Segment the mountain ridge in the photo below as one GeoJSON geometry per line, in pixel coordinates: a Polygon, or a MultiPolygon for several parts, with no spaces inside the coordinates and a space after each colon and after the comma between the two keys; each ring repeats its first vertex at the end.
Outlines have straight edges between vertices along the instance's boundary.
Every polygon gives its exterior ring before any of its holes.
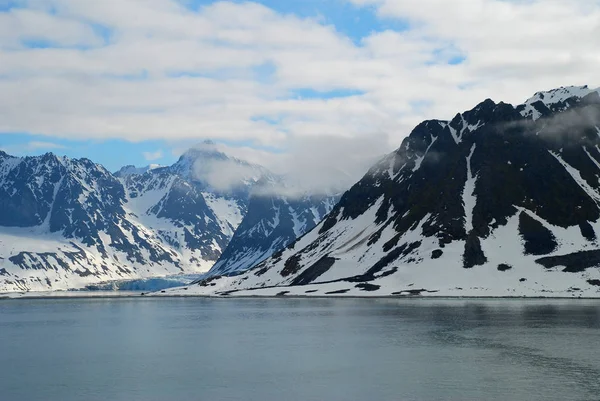
{"type": "MultiPolygon", "coordinates": [[[[39,156],[16,157],[0,152],[0,205],[5,212],[0,215],[0,292],[21,291],[60,290],[86,287],[113,280],[119,281],[179,274],[203,273],[209,270],[227,248],[237,229],[248,213],[253,189],[260,179],[272,179],[273,175],[263,167],[230,157],[216,149],[213,143],[205,142],[185,152],[175,164],[152,169],[127,166],[112,174],[101,165],[85,158],[73,159],[49,153],[39,156]]],[[[251,246],[260,247],[269,239],[258,236],[251,246]]],[[[307,203],[302,207],[311,208],[313,204],[307,203]]],[[[271,255],[263,249],[265,257],[271,255]]],[[[285,244],[295,238],[284,240],[285,244]]]]}

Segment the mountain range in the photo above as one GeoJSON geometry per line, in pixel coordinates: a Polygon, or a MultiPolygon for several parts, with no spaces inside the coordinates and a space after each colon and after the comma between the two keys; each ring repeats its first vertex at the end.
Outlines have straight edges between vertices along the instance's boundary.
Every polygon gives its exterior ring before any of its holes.
{"type": "Polygon", "coordinates": [[[582,87],[567,87],[539,93],[517,106],[487,99],[471,110],[458,114],[451,120],[427,120],[418,125],[396,150],[376,163],[357,184],[343,194],[331,213],[306,234],[243,274],[212,276],[184,289],[169,289],[161,295],[184,294],[258,296],[288,295],[309,296],[399,296],[422,295],[451,296],[504,296],[600,297],[600,108],[600,91],[582,87]]]}
{"type": "MultiPolygon", "coordinates": [[[[254,193],[258,183],[280,179],[262,167],[230,157],[218,151],[213,143],[206,142],[186,152],[173,166],[125,167],[113,174],[100,165],[86,159],[71,159],[50,153],[37,157],[14,157],[0,151],[0,292],[74,289],[110,281],[207,272],[223,254],[240,225],[251,227],[257,214],[264,219],[285,221],[288,214],[299,221],[294,227],[278,226],[268,233],[260,232],[253,236],[255,250],[235,243],[225,257],[239,259],[244,252],[258,254],[251,260],[259,262],[279,248],[271,242],[285,246],[316,224],[335,204],[334,197],[305,198],[302,202],[278,196],[277,201],[287,204],[286,210],[277,211],[263,208],[262,199],[272,195],[254,193]]],[[[220,261],[219,267],[232,272],[244,267],[239,263],[231,268],[228,259],[220,261]]]]}

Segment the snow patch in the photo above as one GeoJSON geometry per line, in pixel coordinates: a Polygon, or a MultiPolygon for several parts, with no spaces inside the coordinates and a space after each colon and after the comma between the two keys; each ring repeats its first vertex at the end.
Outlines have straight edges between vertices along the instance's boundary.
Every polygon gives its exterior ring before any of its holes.
{"type": "Polygon", "coordinates": [[[548,152],[557,159],[557,160],[565,169],[571,176],[576,183],[598,204],[600,205],[600,194],[592,187],[585,180],[581,175],[579,171],[567,163],[557,154],[551,151],[548,152]]]}
{"type": "Polygon", "coordinates": [[[473,228],[473,211],[475,207],[477,200],[475,193],[475,190],[477,177],[473,175],[471,164],[471,159],[474,153],[476,148],[476,144],[473,144],[469,154],[466,158],[467,170],[467,178],[462,194],[465,218],[465,228],[467,235],[473,228]]]}
{"type": "Polygon", "coordinates": [[[431,135],[431,142],[422,156],[416,158],[415,163],[415,165],[412,171],[415,172],[420,169],[422,163],[424,159],[427,155],[429,151],[438,138],[431,135]]]}

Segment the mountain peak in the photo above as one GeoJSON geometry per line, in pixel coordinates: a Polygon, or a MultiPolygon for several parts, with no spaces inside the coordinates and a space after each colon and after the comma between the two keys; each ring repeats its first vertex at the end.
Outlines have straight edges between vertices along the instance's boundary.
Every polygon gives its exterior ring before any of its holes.
{"type": "Polygon", "coordinates": [[[587,95],[594,90],[589,89],[588,84],[583,86],[571,86],[561,87],[545,91],[536,92],[533,97],[532,97],[525,102],[525,104],[535,103],[537,101],[541,101],[547,105],[561,101],[565,100],[572,97],[583,97],[587,95]]]}
{"type": "Polygon", "coordinates": [[[178,162],[194,162],[199,159],[209,159],[226,160],[230,158],[227,155],[219,150],[218,149],[216,143],[210,140],[207,140],[202,142],[195,145],[183,153],[178,162]]]}
{"type": "Polygon", "coordinates": [[[517,107],[522,116],[536,120],[555,111],[563,111],[580,102],[584,98],[593,93],[600,93],[600,88],[591,90],[587,85],[582,86],[571,86],[561,87],[545,91],[536,92],[532,97],[527,100],[521,105],[517,107]]]}
{"type": "Polygon", "coordinates": [[[146,173],[146,172],[154,170],[163,167],[162,165],[158,164],[152,164],[142,167],[137,167],[133,165],[126,165],[113,174],[118,177],[125,177],[133,175],[141,175],[146,173]]]}
{"type": "Polygon", "coordinates": [[[205,141],[186,151],[180,158],[176,164],[171,167],[176,173],[183,177],[188,178],[196,182],[202,182],[210,188],[220,193],[230,193],[234,191],[242,190],[244,193],[249,192],[250,188],[263,176],[269,172],[261,166],[249,163],[249,162],[232,157],[220,151],[215,143],[211,141],[205,141]]]}

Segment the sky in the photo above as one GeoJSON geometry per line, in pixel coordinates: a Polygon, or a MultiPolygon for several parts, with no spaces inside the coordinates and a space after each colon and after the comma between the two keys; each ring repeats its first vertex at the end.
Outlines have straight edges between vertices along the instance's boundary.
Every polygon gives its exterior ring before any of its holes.
{"type": "Polygon", "coordinates": [[[538,91],[569,85],[600,86],[600,0],[306,0],[220,1],[198,0],[0,0],[0,149],[15,155],[35,155],[50,151],[72,157],[88,157],[114,171],[123,165],[172,164],[186,148],[210,138],[229,154],[280,172],[299,167],[319,177],[321,170],[334,168],[352,177],[361,175],[378,156],[393,151],[418,123],[427,118],[450,119],[458,112],[470,109],[487,98],[519,105],[538,91]]]}

